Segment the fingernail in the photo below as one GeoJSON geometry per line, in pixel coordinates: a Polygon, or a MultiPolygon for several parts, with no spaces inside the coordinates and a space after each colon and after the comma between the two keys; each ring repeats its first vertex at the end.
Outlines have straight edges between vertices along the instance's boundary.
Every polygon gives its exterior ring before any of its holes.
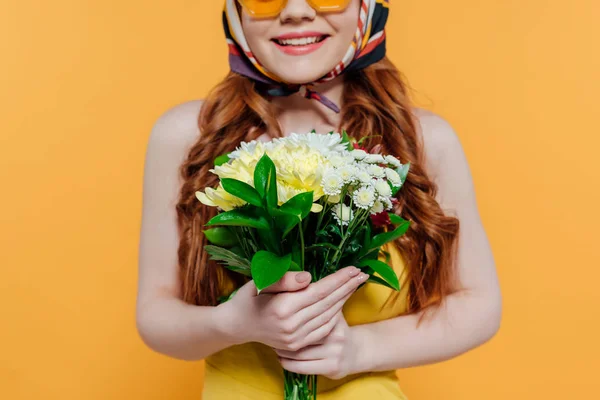
{"type": "Polygon", "coordinates": [[[350,276],[354,276],[358,275],[360,271],[359,269],[355,267],[351,267],[350,269],[349,267],[348,273],[350,276]]]}
{"type": "Polygon", "coordinates": [[[304,283],[311,279],[311,275],[310,273],[305,271],[306,272],[302,272],[296,275],[296,278],[297,282],[302,283],[304,283]]]}
{"type": "Polygon", "coordinates": [[[361,281],[366,281],[368,279],[369,275],[364,273],[360,273],[362,274],[358,277],[358,281],[363,282],[361,281]]]}

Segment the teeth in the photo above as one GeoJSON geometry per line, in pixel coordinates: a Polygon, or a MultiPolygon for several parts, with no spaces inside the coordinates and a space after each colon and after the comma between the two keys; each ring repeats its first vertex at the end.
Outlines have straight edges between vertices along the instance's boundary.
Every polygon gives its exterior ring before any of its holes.
{"type": "Polygon", "coordinates": [[[278,39],[277,42],[282,45],[286,45],[299,46],[311,44],[318,42],[320,38],[321,37],[313,37],[298,38],[288,39],[278,39]]]}

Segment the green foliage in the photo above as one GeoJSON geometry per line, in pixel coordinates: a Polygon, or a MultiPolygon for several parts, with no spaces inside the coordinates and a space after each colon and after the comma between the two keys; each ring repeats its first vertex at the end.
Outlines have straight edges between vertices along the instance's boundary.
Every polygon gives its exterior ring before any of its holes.
{"type": "Polygon", "coordinates": [[[227,268],[235,272],[237,272],[247,276],[251,276],[251,266],[250,262],[246,259],[231,251],[221,247],[210,245],[204,246],[204,250],[210,255],[210,259],[213,260],[219,261],[227,268]]]}
{"type": "Polygon", "coordinates": [[[399,216],[393,213],[389,213],[389,217],[393,225],[398,225],[403,223],[407,221],[406,220],[399,216]]]}
{"type": "Polygon", "coordinates": [[[251,268],[252,276],[259,293],[267,287],[279,281],[292,266],[292,258],[290,253],[280,258],[277,254],[262,250],[256,253],[253,257],[251,263],[251,268]]]}
{"type": "Polygon", "coordinates": [[[380,247],[387,243],[397,239],[403,235],[408,229],[410,225],[410,221],[405,221],[399,224],[393,231],[389,232],[385,232],[374,236],[370,242],[369,248],[365,250],[369,252],[380,247]]]}
{"type": "Polygon", "coordinates": [[[219,166],[224,164],[228,162],[229,160],[229,153],[218,156],[219,157],[215,158],[214,163],[215,166],[219,166]]]}
{"type": "Polygon", "coordinates": [[[269,229],[270,227],[269,222],[263,216],[259,215],[250,208],[246,207],[247,208],[240,208],[218,214],[207,222],[206,226],[220,225],[231,226],[245,226],[260,229],[269,229]]]}
{"type": "Polygon", "coordinates": [[[224,190],[233,195],[247,202],[248,203],[258,207],[261,207],[263,203],[261,197],[257,191],[250,185],[244,182],[235,179],[229,178],[222,178],[221,181],[224,190]]]}
{"type": "Polygon", "coordinates": [[[363,267],[367,266],[380,275],[383,279],[388,285],[396,290],[399,290],[399,281],[397,276],[394,270],[390,266],[383,262],[379,260],[375,259],[363,259],[355,266],[359,267],[363,267]]]}
{"type": "Polygon", "coordinates": [[[254,185],[261,198],[265,200],[268,208],[276,208],[278,204],[276,174],[276,168],[272,160],[265,153],[258,162],[255,168],[254,175],[254,185]]]}
{"type": "Polygon", "coordinates": [[[225,247],[230,247],[236,245],[238,242],[237,238],[233,232],[229,228],[225,227],[216,227],[203,231],[208,241],[214,245],[225,247]]]}

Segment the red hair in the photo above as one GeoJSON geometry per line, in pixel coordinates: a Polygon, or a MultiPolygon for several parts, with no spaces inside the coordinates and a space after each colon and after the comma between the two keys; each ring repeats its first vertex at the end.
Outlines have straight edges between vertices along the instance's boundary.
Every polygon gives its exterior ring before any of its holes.
{"type": "MultiPolygon", "coordinates": [[[[414,313],[440,304],[446,296],[458,290],[456,268],[456,262],[459,222],[457,218],[445,215],[435,198],[438,186],[427,176],[424,166],[423,143],[417,132],[406,85],[401,74],[388,59],[384,59],[362,70],[346,73],[342,109],[340,132],[344,129],[364,135],[380,134],[366,141],[367,148],[380,144],[382,153],[395,155],[404,163],[411,162],[411,167],[404,186],[396,195],[398,200],[393,212],[412,222],[406,234],[394,242],[406,261],[409,288],[408,299],[408,313],[414,313]]],[[[266,98],[255,91],[253,81],[234,73],[230,74],[210,92],[203,105],[198,120],[201,135],[190,151],[180,170],[183,181],[177,206],[178,224],[180,239],[178,254],[183,300],[195,305],[216,305],[224,279],[231,279],[237,286],[246,281],[244,277],[229,271],[212,261],[202,249],[207,242],[202,232],[204,224],[216,214],[216,209],[202,204],[195,197],[195,191],[218,185],[217,176],[210,172],[215,156],[234,150],[240,142],[256,139],[265,132],[272,137],[283,137],[277,119],[275,106],[266,98]]]]}

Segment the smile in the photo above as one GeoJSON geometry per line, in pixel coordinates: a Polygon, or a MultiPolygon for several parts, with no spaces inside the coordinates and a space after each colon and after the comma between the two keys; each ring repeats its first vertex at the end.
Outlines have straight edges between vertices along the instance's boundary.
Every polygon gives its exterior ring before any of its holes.
{"type": "Polygon", "coordinates": [[[327,38],[326,34],[321,36],[317,36],[297,38],[281,39],[274,39],[279,45],[284,46],[303,46],[320,42],[327,38]]]}
{"type": "Polygon", "coordinates": [[[301,32],[296,33],[289,33],[272,39],[272,41],[279,50],[288,55],[299,56],[311,53],[319,49],[327,40],[331,36],[318,32],[301,32]]]}

